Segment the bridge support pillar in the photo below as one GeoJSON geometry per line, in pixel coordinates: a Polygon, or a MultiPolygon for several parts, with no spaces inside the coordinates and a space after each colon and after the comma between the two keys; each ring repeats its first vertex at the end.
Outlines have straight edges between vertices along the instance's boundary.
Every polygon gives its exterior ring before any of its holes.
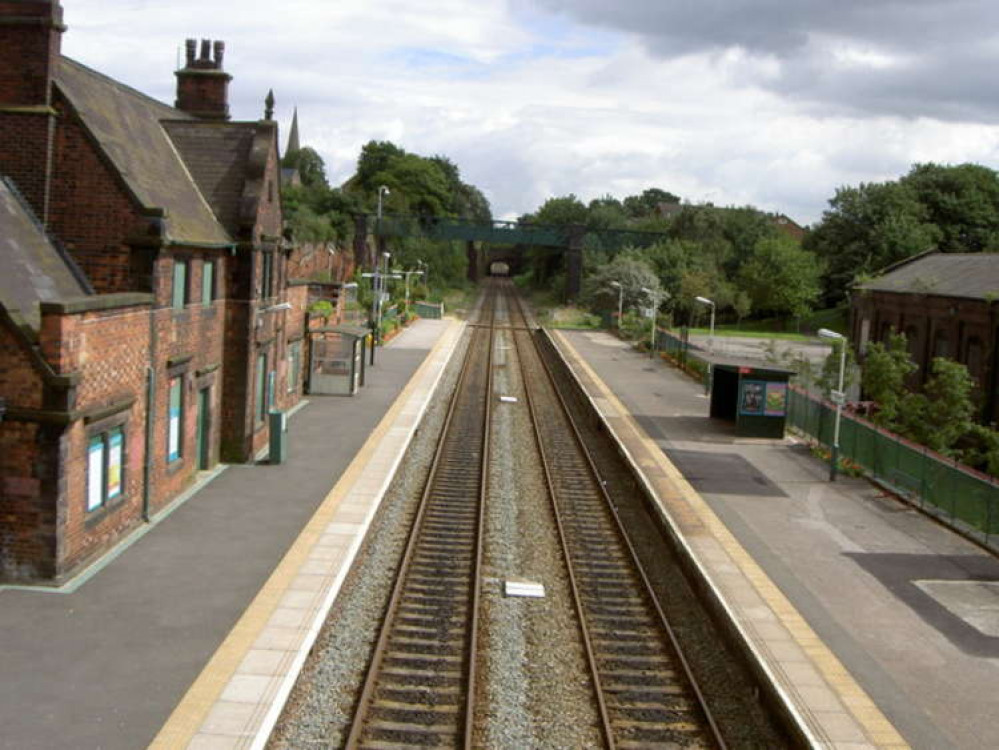
{"type": "Polygon", "coordinates": [[[572,225],[568,230],[568,242],[565,259],[566,273],[566,286],[565,295],[567,301],[575,301],[580,297],[582,285],[583,257],[583,247],[586,231],[585,225],[572,225]]]}
{"type": "Polygon", "coordinates": [[[481,279],[483,270],[481,266],[479,255],[479,251],[473,241],[466,241],[466,254],[468,261],[467,277],[469,281],[477,283],[481,279]]]}

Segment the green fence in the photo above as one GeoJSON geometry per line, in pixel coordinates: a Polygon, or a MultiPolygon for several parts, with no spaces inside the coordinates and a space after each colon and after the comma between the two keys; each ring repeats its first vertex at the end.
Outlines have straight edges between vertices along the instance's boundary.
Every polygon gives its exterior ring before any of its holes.
{"type": "MultiPolygon", "coordinates": [[[[927,511],[933,513],[960,531],[976,538],[995,549],[999,543],[999,482],[852,415],[844,414],[841,421],[840,438],[840,455],[859,466],[877,481],[927,511]]],[[[791,388],[787,423],[826,446],[831,446],[835,421],[835,407],[808,395],[798,388],[791,388]]]]}
{"type": "Polygon", "coordinates": [[[656,336],[656,349],[671,362],[679,368],[706,384],[708,376],[708,363],[699,356],[701,350],[670,331],[657,327],[656,336]]]}
{"type": "Polygon", "coordinates": [[[422,301],[418,301],[413,304],[413,310],[415,314],[422,318],[433,319],[440,319],[443,317],[444,307],[443,303],[431,303],[422,301]]]}

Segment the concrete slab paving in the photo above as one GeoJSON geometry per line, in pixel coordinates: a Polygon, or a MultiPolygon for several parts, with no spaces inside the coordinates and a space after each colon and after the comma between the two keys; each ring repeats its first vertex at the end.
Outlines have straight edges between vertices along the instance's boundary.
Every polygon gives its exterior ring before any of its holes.
{"type": "MultiPolygon", "coordinates": [[[[924,749],[999,747],[999,725],[994,721],[995,688],[999,683],[999,639],[988,632],[995,601],[992,587],[999,578],[999,559],[900,502],[883,494],[863,480],[844,478],[829,484],[827,466],[813,457],[805,445],[791,441],[740,441],[730,426],[708,420],[703,388],[660,361],[651,361],[604,333],[565,332],[566,339],[631,412],[651,439],[680,467],[714,513],[911,745],[924,749]],[[961,593],[945,593],[939,581],[962,583],[961,593]]],[[[844,747],[857,740],[845,725],[835,738],[844,747]]],[[[783,664],[807,681],[807,665],[783,664]]]]}
{"type": "MultiPolygon", "coordinates": [[[[90,748],[134,750],[149,743],[271,573],[450,322],[419,321],[377,353],[376,366],[368,371],[366,384],[355,397],[310,397],[310,403],[289,421],[288,461],[283,465],[231,466],[71,594],[0,588],[0,747],[6,750],[48,750],[90,748]]],[[[255,645],[261,649],[227,695],[227,702],[211,720],[229,728],[246,716],[242,704],[272,687],[268,670],[276,657],[267,651],[283,651],[296,643],[301,625],[284,610],[255,645]]],[[[302,575],[281,599],[290,608],[312,609],[328,583],[323,575],[302,575]]],[[[235,747],[222,736],[197,740],[205,747],[235,747]]]]}

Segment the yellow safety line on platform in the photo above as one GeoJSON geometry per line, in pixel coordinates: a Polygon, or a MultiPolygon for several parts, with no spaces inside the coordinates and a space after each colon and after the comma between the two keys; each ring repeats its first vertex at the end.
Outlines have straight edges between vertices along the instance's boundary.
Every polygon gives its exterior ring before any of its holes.
{"type": "Polygon", "coordinates": [[[582,357],[561,332],[553,330],[553,335],[573,365],[581,370],[601,392],[590,396],[604,398],[640,441],[649,456],[675,485],[677,490],[703,529],[708,530],[723,547],[785,627],[839,697],[874,745],[885,750],[902,750],[909,748],[908,744],[867,693],[856,681],[842,663],[811,628],[793,605],[746,550],[655,442],[635,420],[630,411],[582,357]]]}
{"type": "Polygon", "coordinates": [[[264,585],[177,705],[150,745],[150,750],[175,750],[186,747],[199,731],[206,717],[216,703],[249,649],[255,642],[314,545],[329,524],[340,503],[358,479],[380,443],[393,424],[425,372],[433,363],[440,349],[449,343],[454,327],[462,324],[452,319],[424,360],[296,539],[264,585]]]}

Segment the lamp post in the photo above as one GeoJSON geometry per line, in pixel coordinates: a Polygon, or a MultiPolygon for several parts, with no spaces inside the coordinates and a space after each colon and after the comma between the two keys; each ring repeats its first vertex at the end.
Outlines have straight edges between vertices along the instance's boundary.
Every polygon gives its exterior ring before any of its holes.
{"type": "MultiPolygon", "coordinates": [[[[713,300],[700,296],[695,297],[696,302],[710,306],[710,321],[708,345],[709,354],[713,354],[714,327],[715,323],[715,312],[716,306],[713,300]]],[[[713,388],[713,364],[709,359],[707,367],[707,380],[705,384],[706,394],[711,393],[713,388]]]]}
{"type": "Polygon", "coordinates": [[[844,385],[847,340],[843,335],[828,329],[819,329],[818,333],[820,337],[834,342],[833,347],[838,341],[840,348],[840,358],[837,390],[830,394],[836,406],[833,443],[831,449],[830,482],[835,481],[837,473],[839,456],[839,441],[842,407],[845,400],[844,385]]]}
{"type": "Polygon", "coordinates": [[[381,227],[381,221],[383,213],[383,197],[390,194],[390,189],[384,185],[378,187],[377,200],[377,223],[379,234],[381,227]]]}
{"type": "Polygon", "coordinates": [[[620,332],[621,327],[623,312],[623,288],[622,284],[616,281],[610,281],[610,286],[618,290],[618,310],[617,327],[620,332]]]}
{"type": "Polygon", "coordinates": [[[699,296],[695,297],[695,301],[710,306],[710,321],[708,345],[708,349],[710,353],[713,353],[713,346],[716,304],[713,301],[704,297],[699,296]]]}
{"type": "Polygon", "coordinates": [[[659,302],[659,292],[644,287],[640,290],[652,298],[651,334],[650,353],[650,358],[654,358],[655,354],[656,340],[656,325],[659,302]]]}

